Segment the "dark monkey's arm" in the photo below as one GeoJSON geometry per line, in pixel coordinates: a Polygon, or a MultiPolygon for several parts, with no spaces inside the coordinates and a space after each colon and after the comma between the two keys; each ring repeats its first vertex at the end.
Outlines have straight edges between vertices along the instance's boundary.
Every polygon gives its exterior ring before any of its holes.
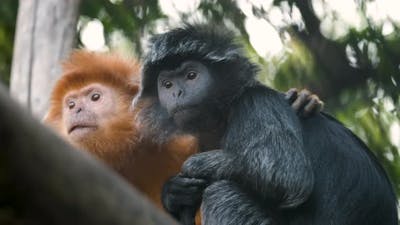
{"type": "Polygon", "coordinates": [[[189,158],[181,169],[184,176],[214,180],[229,180],[233,181],[249,192],[258,194],[264,199],[271,199],[281,207],[294,207],[304,202],[312,191],[314,180],[312,169],[310,163],[303,150],[301,126],[295,114],[282,95],[275,91],[265,87],[258,86],[246,91],[232,108],[224,141],[222,146],[224,150],[218,150],[197,154],[189,158]]]}
{"type": "MultiPolygon", "coordinates": [[[[321,102],[307,101],[308,93],[293,96],[289,91],[282,102],[283,96],[274,91],[264,88],[248,95],[234,107],[230,118],[223,150],[214,150],[196,154],[187,160],[183,166],[181,174],[170,179],[164,186],[162,199],[166,209],[185,225],[194,224],[194,215],[203,198],[203,222],[208,225],[217,224],[230,224],[234,222],[240,224],[274,224],[274,219],[270,216],[275,214],[258,205],[251,196],[260,195],[270,205],[278,205],[282,207],[293,207],[304,202],[312,191],[313,181],[313,175],[309,164],[302,151],[302,142],[299,130],[299,126],[295,113],[308,110],[306,106],[312,106],[305,116],[310,116],[320,110],[321,102]],[[272,99],[264,98],[263,91],[273,95],[272,99]],[[292,104],[292,108],[288,107],[287,100],[292,104]],[[294,108],[295,103],[301,107],[294,108]]],[[[311,97],[315,100],[319,98],[311,97]]]]}

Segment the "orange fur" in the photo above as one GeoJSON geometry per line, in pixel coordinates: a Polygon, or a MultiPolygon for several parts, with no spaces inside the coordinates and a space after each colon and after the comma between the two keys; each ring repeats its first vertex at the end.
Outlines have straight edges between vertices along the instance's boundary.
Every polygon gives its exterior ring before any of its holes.
{"type": "Polygon", "coordinates": [[[122,100],[129,104],[124,104],[123,107],[130,107],[130,100],[137,94],[139,87],[139,64],[135,61],[129,61],[113,54],[105,54],[76,50],[78,51],[73,52],[68,60],[63,63],[63,75],[56,83],[51,94],[49,109],[44,119],[44,122],[56,128],[58,132],[63,129],[61,122],[63,98],[70,91],[80,89],[92,83],[101,83],[113,87],[121,93],[122,100]]]}
{"type": "Polygon", "coordinates": [[[167,179],[180,171],[180,167],[187,157],[197,152],[197,143],[195,138],[191,136],[179,136],[160,146],[154,143],[140,139],[140,131],[134,122],[134,117],[141,108],[130,109],[131,101],[138,91],[139,87],[139,64],[134,61],[128,61],[114,54],[93,53],[80,50],[74,52],[71,56],[63,65],[63,75],[55,85],[52,93],[50,107],[43,121],[74,145],[90,152],[112,167],[132,184],[148,196],[153,202],[162,208],[160,196],[162,186],[167,179]],[[97,131],[80,143],[74,143],[68,139],[66,128],[63,123],[62,112],[64,98],[71,90],[78,90],[93,83],[99,83],[110,87],[120,95],[117,115],[109,121],[107,129],[97,131]]]}

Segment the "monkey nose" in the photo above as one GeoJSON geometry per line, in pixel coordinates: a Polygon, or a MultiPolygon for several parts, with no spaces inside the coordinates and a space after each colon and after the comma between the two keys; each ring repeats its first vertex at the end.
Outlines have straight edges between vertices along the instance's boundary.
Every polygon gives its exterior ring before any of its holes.
{"type": "Polygon", "coordinates": [[[79,106],[76,111],[76,113],[80,113],[82,110],[81,106],[80,108],[79,106]]]}
{"type": "Polygon", "coordinates": [[[174,98],[179,97],[183,94],[183,91],[181,90],[176,91],[178,92],[174,92],[172,93],[173,97],[176,97],[174,98]]]}

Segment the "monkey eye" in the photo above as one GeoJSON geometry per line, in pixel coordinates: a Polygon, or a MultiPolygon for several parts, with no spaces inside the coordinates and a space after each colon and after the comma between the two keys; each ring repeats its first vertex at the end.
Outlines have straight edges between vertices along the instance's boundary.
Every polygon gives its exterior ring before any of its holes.
{"type": "Polygon", "coordinates": [[[100,94],[96,93],[95,93],[91,96],[91,100],[94,101],[94,102],[99,100],[100,98],[100,94]]]}
{"type": "Polygon", "coordinates": [[[193,71],[191,71],[186,75],[187,79],[192,80],[196,78],[197,77],[197,73],[193,71]]]}
{"type": "Polygon", "coordinates": [[[73,109],[75,106],[75,102],[71,101],[68,102],[68,107],[69,109],[73,109]]]}
{"type": "Polygon", "coordinates": [[[166,80],[162,82],[162,86],[163,86],[168,89],[172,87],[173,86],[172,82],[171,82],[167,80],[166,80]]]}

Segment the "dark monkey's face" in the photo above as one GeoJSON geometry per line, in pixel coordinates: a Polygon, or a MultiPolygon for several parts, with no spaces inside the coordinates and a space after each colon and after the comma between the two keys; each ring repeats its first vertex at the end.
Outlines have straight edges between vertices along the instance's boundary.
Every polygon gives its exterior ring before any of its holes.
{"type": "Polygon", "coordinates": [[[210,103],[212,100],[210,97],[214,91],[214,81],[210,71],[205,64],[198,61],[185,61],[177,67],[170,70],[161,70],[158,77],[157,85],[159,98],[161,106],[165,108],[178,126],[183,127],[194,123],[205,122],[206,118],[210,111],[210,103]],[[195,120],[201,120],[196,122],[195,120]]]}

